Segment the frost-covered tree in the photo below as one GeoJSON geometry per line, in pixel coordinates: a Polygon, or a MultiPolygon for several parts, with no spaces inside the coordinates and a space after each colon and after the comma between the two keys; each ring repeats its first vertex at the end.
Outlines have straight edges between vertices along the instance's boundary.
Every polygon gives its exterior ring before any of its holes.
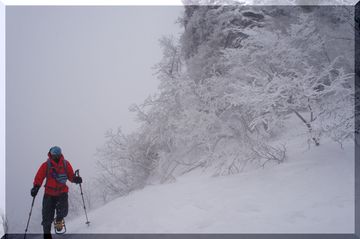
{"type": "MultiPolygon", "coordinates": [[[[160,85],[160,94],[153,99],[148,99],[143,106],[152,106],[145,113],[144,109],[138,110],[139,118],[147,119],[144,125],[148,125],[148,134],[158,133],[163,141],[159,141],[160,163],[166,178],[181,167],[187,169],[202,166],[208,167],[215,164],[218,159],[215,152],[223,142],[230,142],[236,148],[242,151],[235,161],[246,161],[250,158],[254,159],[254,145],[265,145],[253,136],[249,126],[251,119],[242,106],[229,104],[225,97],[227,91],[236,78],[225,78],[231,66],[224,65],[223,61],[224,49],[242,49],[242,40],[250,37],[241,30],[263,27],[264,15],[260,8],[254,9],[235,6],[222,6],[200,7],[188,6],[183,21],[185,32],[182,38],[180,47],[176,47],[168,41],[163,41],[164,51],[164,58],[158,66],[160,85]],[[174,74],[173,66],[181,65],[181,71],[177,66],[174,74]]],[[[240,172],[239,167],[232,163],[226,170],[233,172],[240,172]]]]}
{"type": "Polygon", "coordinates": [[[153,167],[153,165],[157,156],[153,149],[154,143],[151,135],[146,135],[142,133],[136,133],[129,135],[124,135],[119,128],[116,132],[110,131],[105,135],[107,140],[104,146],[98,150],[98,154],[101,159],[98,162],[99,172],[98,179],[109,194],[117,196],[126,194],[135,189],[143,187],[153,167]]]}
{"type": "MultiPolygon", "coordinates": [[[[342,125],[347,124],[346,131],[341,133],[345,138],[352,135],[353,127],[353,114],[352,109],[354,93],[353,78],[351,62],[351,47],[346,47],[348,38],[351,39],[351,34],[343,35],[344,39],[340,48],[346,49],[336,56],[336,50],[329,50],[328,46],[332,39],[321,33],[315,23],[316,17],[306,13],[298,16],[299,20],[297,24],[292,24],[281,30],[272,28],[252,29],[246,31],[249,36],[244,42],[244,46],[241,51],[230,49],[224,51],[224,60],[230,69],[228,77],[232,79],[237,78],[238,82],[233,84],[234,90],[226,95],[229,101],[236,105],[248,105],[249,114],[253,116],[251,127],[265,126],[267,130],[272,128],[271,125],[282,119],[283,116],[291,112],[295,113],[308,129],[310,136],[316,145],[319,145],[319,134],[340,129],[328,126],[335,122],[342,125]],[[314,129],[314,124],[318,126],[322,124],[327,126],[314,129]],[[319,116],[330,115],[331,112],[332,117],[328,118],[319,116]],[[309,113],[309,117],[303,115],[309,113]]],[[[326,33],[336,37],[337,32],[333,30],[326,33]]],[[[315,16],[323,14],[314,11],[315,16]]],[[[345,22],[336,22],[337,26],[345,22]]],[[[316,11],[326,11],[321,8],[316,11]]],[[[337,12],[339,9],[329,9],[337,12]]],[[[340,132],[331,132],[338,135],[340,132]]]]}
{"type": "Polygon", "coordinates": [[[238,29],[243,33],[238,36],[243,45],[239,48],[227,48],[222,51],[219,58],[225,73],[217,77],[226,93],[226,100],[222,99],[221,94],[214,93],[232,114],[237,111],[230,105],[241,107],[241,115],[250,122],[250,128],[256,130],[264,129],[271,134],[271,129],[277,128],[285,115],[291,112],[295,113],[307,128],[315,144],[319,144],[319,134],[327,134],[337,141],[353,136],[353,105],[354,89],[352,72],[354,72],[352,51],[354,42],[353,33],[353,22],[349,18],[353,13],[351,7],[284,7],[266,8],[262,10],[264,17],[263,24],[250,28],[238,29]],[[277,92],[267,92],[266,87],[271,90],[282,89],[281,94],[275,97],[277,92]],[[261,99],[263,104],[266,108],[261,108],[261,99]],[[286,83],[285,85],[277,84],[276,82],[286,83]]]}

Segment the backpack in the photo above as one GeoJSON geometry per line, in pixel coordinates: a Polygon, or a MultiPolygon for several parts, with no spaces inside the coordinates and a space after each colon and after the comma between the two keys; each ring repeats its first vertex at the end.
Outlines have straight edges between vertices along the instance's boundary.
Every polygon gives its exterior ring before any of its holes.
{"type": "MultiPolygon", "coordinates": [[[[55,180],[62,184],[65,184],[68,178],[67,175],[67,162],[64,158],[63,163],[64,163],[63,167],[64,166],[65,173],[61,174],[58,174],[54,169],[51,175],[55,180]]],[[[46,181],[45,186],[47,185],[47,181],[50,169],[51,169],[51,163],[50,159],[47,160],[47,164],[46,181]]]]}

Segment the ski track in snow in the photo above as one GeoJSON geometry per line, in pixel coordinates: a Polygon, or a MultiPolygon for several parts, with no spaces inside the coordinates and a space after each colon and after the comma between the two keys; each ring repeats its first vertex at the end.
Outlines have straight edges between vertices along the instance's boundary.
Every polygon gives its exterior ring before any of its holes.
{"type": "Polygon", "coordinates": [[[287,144],[289,158],[287,162],[276,166],[229,176],[213,177],[200,171],[195,171],[178,178],[176,182],[159,185],[151,185],[110,202],[104,206],[89,212],[90,228],[85,225],[85,215],[67,222],[68,233],[354,233],[354,144],[348,141],[342,150],[338,144],[325,140],[320,147],[313,147],[309,149],[303,137],[297,137],[289,130],[287,144]]]}

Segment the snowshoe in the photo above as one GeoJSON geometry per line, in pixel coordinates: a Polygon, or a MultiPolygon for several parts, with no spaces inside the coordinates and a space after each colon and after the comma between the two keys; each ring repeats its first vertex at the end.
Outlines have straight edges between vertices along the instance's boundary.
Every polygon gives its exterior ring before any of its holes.
{"type": "Polygon", "coordinates": [[[64,219],[60,219],[62,220],[57,221],[59,220],[54,220],[54,225],[55,233],[58,234],[64,234],[66,232],[66,228],[64,219]]]}

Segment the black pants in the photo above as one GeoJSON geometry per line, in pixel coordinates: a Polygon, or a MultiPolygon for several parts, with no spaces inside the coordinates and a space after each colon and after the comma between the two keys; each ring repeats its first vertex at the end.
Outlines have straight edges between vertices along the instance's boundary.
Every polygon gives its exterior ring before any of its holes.
{"type": "Polygon", "coordinates": [[[51,232],[51,225],[54,219],[55,213],[56,210],[56,220],[60,220],[67,216],[68,212],[68,193],[64,193],[58,196],[52,196],[45,194],[44,195],[42,205],[42,222],[44,234],[50,234],[51,232]]]}

